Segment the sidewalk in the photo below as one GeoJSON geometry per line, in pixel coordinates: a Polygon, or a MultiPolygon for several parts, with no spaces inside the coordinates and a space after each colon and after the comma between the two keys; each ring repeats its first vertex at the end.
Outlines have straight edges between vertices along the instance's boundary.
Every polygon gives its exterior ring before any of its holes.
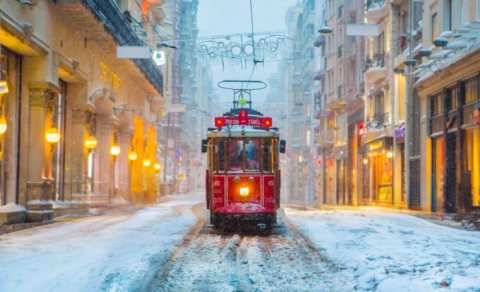
{"type": "Polygon", "coordinates": [[[347,211],[378,210],[392,213],[396,213],[414,216],[419,218],[424,219],[436,224],[458,229],[476,231],[480,230],[480,214],[478,215],[470,214],[466,215],[454,213],[450,214],[441,214],[405,209],[391,208],[379,206],[350,206],[323,204],[319,206],[311,205],[305,206],[299,203],[281,203],[282,207],[286,207],[295,209],[312,210],[317,210],[334,211],[338,210],[347,211]]]}
{"type": "Polygon", "coordinates": [[[204,198],[204,190],[193,190],[188,193],[173,194],[165,195],[158,197],[156,203],[150,204],[143,204],[139,205],[133,204],[116,204],[114,203],[102,208],[89,208],[87,213],[81,215],[73,213],[67,213],[54,217],[53,220],[41,222],[28,222],[12,224],[0,224],[0,235],[4,234],[41,226],[51,224],[62,222],[72,221],[83,218],[96,216],[109,215],[120,215],[131,214],[139,210],[150,207],[173,200],[178,201],[188,201],[193,197],[199,197],[204,198]]]}

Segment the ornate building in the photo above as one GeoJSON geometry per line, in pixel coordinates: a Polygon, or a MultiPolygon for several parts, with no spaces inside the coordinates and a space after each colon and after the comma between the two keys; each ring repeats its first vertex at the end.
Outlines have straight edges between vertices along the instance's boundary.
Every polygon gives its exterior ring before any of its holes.
{"type": "Polygon", "coordinates": [[[164,115],[163,78],[161,71],[151,59],[118,59],[117,46],[152,46],[155,23],[151,13],[141,1],[90,0],[86,1],[66,0],[53,1],[41,0],[23,1],[1,0],[1,71],[0,81],[9,88],[1,91],[2,114],[6,127],[1,136],[0,205],[0,222],[43,221],[64,213],[85,212],[90,207],[106,207],[113,204],[155,202],[158,188],[155,184],[157,154],[156,121],[164,115]]]}

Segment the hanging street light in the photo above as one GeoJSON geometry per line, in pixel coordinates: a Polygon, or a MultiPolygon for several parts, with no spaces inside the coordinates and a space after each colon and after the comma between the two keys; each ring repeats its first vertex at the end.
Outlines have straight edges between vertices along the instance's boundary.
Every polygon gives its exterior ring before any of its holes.
{"type": "Polygon", "coordinates": [[[143,160],[143,166],[145,167],[149,167],[151,165],[151,161],[147,158],[143,160]]]}
{"type": "Polygon", "coordinates": [[[47,142],[51,144],[57,144],[59,141],[61,136],[57,128],[53,127],[50,127],[50,128],[46,130],[45,137],[47,142]]]}
{"type": "Polygon", "coordinates": [[[115,157],[119,155],[121,150],[119,146],[115,144],[111,146],[110,150],[110,154],[115,157]]]}
{"type": "Polygon", "coordinates": [[[0,135],[6,134],[5,133],[7,129],[7,123],[6,119],[4,115],[0,116],[0,135]]]}
{"type": "Polygon", "coordinates": [[[128,158],[130,161],[134,161],[136,160],[138,156],[136,152],[134,151],[129,151],[128,158]]]}
{"type": "Polygon", "coordinates": [[[161,170],[161,167],[159,163],[155,163],[154,166],[154,170],[158,172],[159,171],[161,170]]]}
{"type": "Polygon", "coordinates": [[[90,151],[96,148],[97,144],[97,140],[94,136],[90,136],[88,137],[87,137],[84,143],[85,147],[90,151]]]}

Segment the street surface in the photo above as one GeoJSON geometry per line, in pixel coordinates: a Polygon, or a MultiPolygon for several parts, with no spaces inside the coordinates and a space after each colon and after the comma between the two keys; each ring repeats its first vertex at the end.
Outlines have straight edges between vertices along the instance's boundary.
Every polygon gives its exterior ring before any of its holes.
{"type": "Polygon", "coordinates": [[[377,209],[326,211],[319,210],[309,211],[288,208],[279,212],[280,222],[268,236],[249,232],[220,232],[209,225],[207,213],[204,209],[203,193],[193,195],[172,197],[157,205],[139,210],[72,220],[7,234],[0,235],[0,291],[350,291],[354,290],[401,291],[430,291],[451,288],[455,291],[480,291],[480,233],[442,226],[411,216],[377,209]]]}

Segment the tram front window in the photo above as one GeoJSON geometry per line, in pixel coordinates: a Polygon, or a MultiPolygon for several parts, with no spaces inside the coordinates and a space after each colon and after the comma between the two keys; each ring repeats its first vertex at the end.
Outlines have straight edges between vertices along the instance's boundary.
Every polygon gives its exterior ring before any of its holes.
{"type": "Polygon", "coordinates": [[[259,148],[258,141],[254,140],[249,140],[245,147],[246,157],[246,168],[247,170],[258,171],[259,169],[259,148]]]}
{"type": "Polygon", "coordinates": [[[229,155],[228,162],[228,170],[231,171],[259,171],[259,142],[256,140],[229,140],[228,143],[228,151],[229,155]]]}

